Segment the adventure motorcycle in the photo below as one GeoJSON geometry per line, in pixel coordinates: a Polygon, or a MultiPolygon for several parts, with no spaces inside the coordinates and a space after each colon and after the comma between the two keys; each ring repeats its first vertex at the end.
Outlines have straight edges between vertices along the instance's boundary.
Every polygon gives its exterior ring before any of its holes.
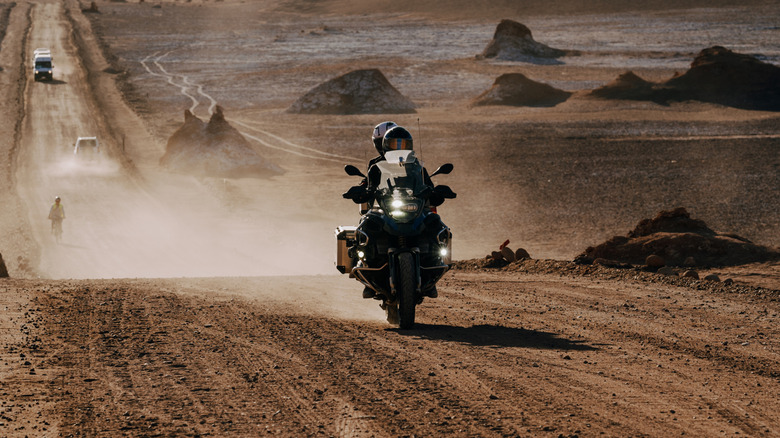
{"type": "Polygon", "coordinates": [[[423,166],[411,150],[387,151],[385,159],[372,166],[367,177],[351,164],[344,167],[347,174],[364,178],[363,184],[352,187],[342,196],[358,204],[368,203],[370,207],[357,227],[341,226],[336,229],[337,243],[337,269],[360,282],[375,293],[374,299],[382,300],[381,306],[387,313],[388,322],[409,330],[414,324],[416,305],[420,304],[425,296],[434,296],[436,283],[449,268],[452,234],[436,212],[436,206],[457,196],[448,186],[427,184],[431,177],[440,174],[449,174],[453,168],[452,164],[444,164],[427,178],[423,166]]]}

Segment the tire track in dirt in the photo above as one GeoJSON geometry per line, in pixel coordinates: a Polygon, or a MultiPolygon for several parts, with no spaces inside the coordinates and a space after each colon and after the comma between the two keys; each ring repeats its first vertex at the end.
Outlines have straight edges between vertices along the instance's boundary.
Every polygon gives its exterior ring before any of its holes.
{"type": "MultiPolygon", "coordinates": [[[[713,332],[730,339],[740,333],[737,300],[690,289],[595,279],[561,278],[558,274],[520,277],[512,273],[480,274],[455,272],[441,280],[440,298],[421,305],[417,329],[402,332],[377,322],[303,314],[287,302],[262,299],[247,300],[259,283],[235,279],[222,293],[215,291],[216,280],[184,282],[171,280],[41,282],[33,304],[47,330],[40,335],[48,366],[41,369],[61,373],[60,409],[47,418],[62,416],[61,434],[90,434],[95,431],[137,435],[149,430],[180,435],[284,435],[394,436],[435,434],[443,436],[640,436],[743,434],[763,436],[777,424],[774,395],[777,379],[693,355],[689,349],[673,346],[684,341],[682,333],[713,332]],[[700,317],[683,318],[662,310],[675,300],[683,307],[710,304],[700,317]]],[[[770,337],[776,335],[777,305],[767,299],[752,307],[769,306],[769,315],[742,303],[748,317],[770,337]]]]}
{"type": "Polygon", "coordinates": [[[165,70],[159,62],[163,58],[171,52],[167,52],[161,55],[156,55],[160,52],[156,52],[139,61],[141,64],[148,73],[154,76],[160,77],[166,80],[171,85],[179,89],[180,93],[181,94],[189,98],[192,102],[192,104],[188,111],[193,112],[199,106],[200,102],[196,97],[189,93],[189,90],[192,84],[188,84],[186,76],[178,75],[180,77],[184,78],[184,85],[177,84],[175,80],[176,75],[172,75],[165,70]],[[147,61],[151,58],[155,58],[152,62],[160,71],[162,73],[158,73],[152,70],[147,64],[147,61]]]}
{"type": "MultiPolygon", "coordinates": [[[[574,399],[593,399],[593,406],[612,417],[606,426],[613,430],[626,418],[654,418],[663,413],[690,412],[702,419],[689,426],[688,432],[703,436],[713,433],[711,423],[728,424],[740,433],[760,434],[772,420],[773,414],[753,411],[736,422],[733,418],[747,412],[732,400],[738,390],[731,387],[713,389],[711,369],[715,375],[726,374],[729,382],[737,382],[753,405],[768,402],[760,395],[751,400],[749,387],[763,387],[773,380],[778,366],[771,342],[753,347],[743,342],[740,353],[712,348],[705,344],[716,344],[718,339],[740,338],[740,326],[750,319],[752,328],[765,333],[772,331],[772,317],[756,310],[757,303],[745,304],[744,297],[715,299],[702,292],[680,288],[643,287],[638,283],[567,280],[564,286],[551,289],[542,283],[523,281],[530,293],[528,297],[491,294],[488,306],[502,300],[507,304],[528,302],[518,315],[526,327],[559,327],[561,337],[585,337],[598,351],[574,351],[563,356],[564,361],[537,362],[539,366],[567,370],[549,380],[551,386],[559,386],[574,399]],[[704,301],[718,303],[705,310],[701,306],[704,301]],[[678,303],[679,308],[670,308],[669,303],[678,303]],[[712,324],[718,334],[713,340],[712,324]],[[708,354],[700,355],[703,345],[708,354]],[[742,314],[750,315],[744,318],[734,317],[742,314]],[[675,315],[686,315],[685,321],[675,315]],[[603,403],[612,399],[612,405],[603,403]]],[[[666,436],[677,433],[668,425],[655,425],[655,435],[666,436]]],[[[464,294],[474,308],[485,308],[473,302],[475,297],[464,294]]],[[[517,289],[508,287],[516,281],[500,282],[516,293],[517,289]]],[[[643,431],[654,425],[643,421],[643,431]]],[[[496,310],[500,311],[507,306],[497,306],[496,310]]]]}
{"type": "MultiPolygon", "coordinates": [[[[179,89],[180,93],[192,101],[189,111],[194,114],[196,109],[200,104],[200,100],[188,91],[194,87],[199,95],[209,101],[208,114],[212,115],[218,101],[205,92],[202,85],[193,83],[187,75],[169,73],[159,62],[170,53],[170,51],[160,55],[156,52],[144,58],[140,62],[144,69],[151,75],[165,79],[167,83],[179,89]],[[159,72],[153,70],[148,64],[150,60],[159,72]],[[180,83],[176,82],[179,77],[180,83]]],[[[341,163],[345,161],[360,161],[356,158],[330,153],[311,148],[294,143],[279,136],[243,121],[233,119],[233,123],[270,138],[283,145],[281,147],[246,131],[238,131],[244,136],[267,148],[283,151],[294,155],[312,159],[333,161],[341,163]]]]}

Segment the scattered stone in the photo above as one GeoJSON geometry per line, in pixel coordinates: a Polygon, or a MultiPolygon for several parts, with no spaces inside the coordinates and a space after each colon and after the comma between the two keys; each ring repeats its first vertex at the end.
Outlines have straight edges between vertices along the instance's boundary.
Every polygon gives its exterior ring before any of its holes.
{"type": "Polygon", "coordinates": [[[697,271],[693,270],[686,270],[683,274],[682,276],[688,278],[699,279],[699,275],[697,271]]]}
{"type": "Polygon", "coordinates": [[[706,280],[719,282],[720,280],[719,276],[716,274],[710,274],[704,277],[705,281],[706,280]]]}
{"type": "Polygon", "coordinates": [[[734,281],[730,278],[728,278],[723,281],[724,286],[725,285],[732,285],[734,281]]]}
{"type": "Polygon", "coordinates": [[[492,257],[492,259],[497,260],[503,260],[503,256],[501,252],[497,251],[493,251],[489,257],[492,257]]]}
{"type": "Polygon", "coordinates": [[[546,84],[533,81],[520,73],[508,73],[500,76],[496,79],[492,87],[472,100],[471,105],[476,106],[498,105],[542,107],[552,107],[567,100],[572,93],[558,89],[546,84]]]}
{"type": "Polygon", "coordinates": [[[504,246],[501,250],[501,254],[502,256],[506,261],[511,263],[515,261],[515,252],[509,248],[504,246]]]}
{"type": "Polygon", "coordinates": [[[531,259],[531,257],[527,250],[520,248],[519,247],[515,253],[515,259],[518,260],[527,259],[531,259]]]}
{"type": "Polygon", "coordinates": [[[662,257],[657,255],[651,254],[646,257],[645,261],[645,265],[650,268],[659,268],[665,266],[665,261],[662,257]]]}
{"type": "Polygon", "coordinates": [[[540,64],[549,64],[560,63],[554,59],[570,54],[578,54],[574,52],[552,48],[534,40],[528,27],[516,21],[504,19],[497,26],[493,38],[477,59],[491,58],[540,64]]]}
{"type": "Polygon", "coordinates": [[[592,264],[597,265],[614,268],[624,268],[631,267],[631,265],[617,261],[602,258],[598,258],[593,260],[592,264]]]}
{"type": "Polygon", "coordinates": [[[656,272],[659,274],[670,276],[678,276],[678,274],[677,270],[671,267],[666,266],[659,268],[656,272]]]}
{"type": "Polygon", "coordinates": [[[297,100],[287,109],[287,113],[304,114],[322,114],[339,115],[362,114],[400,114],[415,113],[415,104],[394,88],[378,68],[353,71],[328,81],[312,89],[297,100]]]}

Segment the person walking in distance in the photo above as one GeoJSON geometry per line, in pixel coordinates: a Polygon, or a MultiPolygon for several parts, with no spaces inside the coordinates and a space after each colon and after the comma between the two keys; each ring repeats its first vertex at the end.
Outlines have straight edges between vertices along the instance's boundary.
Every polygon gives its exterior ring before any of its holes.
{"type": "Polygon", "coordinates": [[[49,212],[48,219],[51,220],[51,231],[55,236],[58,242],[61,238],[62,230],[62,222],[65,218],[64,208],[61,202],[61,198],[56,195],[54,203],[51,207],[49,212]]]}

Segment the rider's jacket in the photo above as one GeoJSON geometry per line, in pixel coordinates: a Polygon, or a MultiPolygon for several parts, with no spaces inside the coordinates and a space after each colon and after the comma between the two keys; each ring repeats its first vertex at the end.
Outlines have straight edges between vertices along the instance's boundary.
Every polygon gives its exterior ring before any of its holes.
{"type": "Polygon", "coordinates": [[[51,208],[49,214],[48,219],[52,220],[59,219],[64,219],[65,217],[64,208],[61,202],[58,206],[58,203],[54,203],[51,208]]]}

